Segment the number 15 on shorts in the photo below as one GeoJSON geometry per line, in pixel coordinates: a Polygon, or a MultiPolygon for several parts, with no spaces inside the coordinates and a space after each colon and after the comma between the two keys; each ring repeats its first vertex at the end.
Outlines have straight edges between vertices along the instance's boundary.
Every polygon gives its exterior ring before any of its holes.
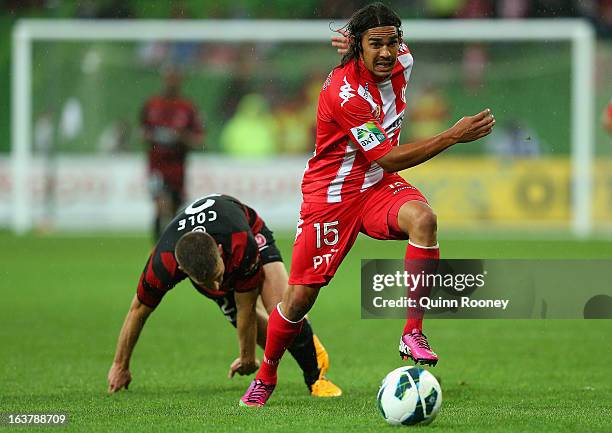
{"type": "Polygon", "coordinates": [[[318,250],[322,247],[323,243],[328,246],[332,246],[337,244],[339,239],[339,235],[338,228],[336,227],[339,223],[339,221],[331,221],[333,222],[314,223],[313,225],[316,231],[316,246],[318,250]]]}

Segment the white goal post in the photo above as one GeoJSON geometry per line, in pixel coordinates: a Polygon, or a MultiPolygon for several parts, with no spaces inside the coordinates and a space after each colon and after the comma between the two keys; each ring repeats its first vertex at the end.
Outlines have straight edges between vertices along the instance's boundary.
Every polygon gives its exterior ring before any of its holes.
{"type": "MultiPolygon", "coordinates": [[[[32,162],[32,46],[34,41],[49,40],[75,41],[94,40],[136,41],[141,40],[251,42],[256,41],[309,42],[327,42],[332,34],[329,20],[179,20],[49,20],[28,19],[18,21],[13,30],[12,47],[12,146],[11,157],[13,186],[12,229],[21,235],[33,227],[32,196],[28,175],[32,162]]],[[[467,41],[569,41],[571,45],[571,161],[572,166],[571,209],[573,233],[580,237],[588,236],[592,229],[592,167],[594,156],[594,95],[593,86],[595,37],[593,29],[586,21],[570,19],[541,20],[456,20],[450,21],[420,20],[403,20],[404,37],[408,41],[460,42],[467,41]]]]}

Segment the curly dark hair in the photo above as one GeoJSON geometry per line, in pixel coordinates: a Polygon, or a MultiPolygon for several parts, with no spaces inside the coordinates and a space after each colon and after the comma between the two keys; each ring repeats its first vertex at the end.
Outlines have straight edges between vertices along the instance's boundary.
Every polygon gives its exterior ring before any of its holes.
{"type": "Polygon", "coordinates": [[[340,32],[344,31],[349,39],[349,50],[344,55],[341,61],[341,65],[344,66],[353,60],[358,60],[362,51],[361,41],[364,33],[371,28],[387,26],[392,26],[396,27],[398,33],[398,37],[401,41],[402,36],[401,25],[401,20],[397,14],[386,5],[380,2],[376,2],[368,5],[358,10],[353,14],[345,27],[336,30],[340,32]]]}

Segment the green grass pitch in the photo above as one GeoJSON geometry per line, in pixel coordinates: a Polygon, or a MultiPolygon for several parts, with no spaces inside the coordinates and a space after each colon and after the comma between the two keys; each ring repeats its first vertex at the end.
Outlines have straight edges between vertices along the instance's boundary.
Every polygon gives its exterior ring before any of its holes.
{"type": "MultiPolygon", "coordinates": [[[[324,289],[311,315],[314,328],[329,351],[332,365],[328,376],[344,389],[343,397],[326,401],[309,397],[295,362],[288,355],[280,367],[280,383],[268,406],[259,410],[240,408],[237,403],[251,378],[225,378],[231,361],[237,356],[237,335],[214,305],[184,282],[169,293],[149,320],[137,347],[130,367],[134,378],[129,390],[109,397],[106,393],[106,375],[111,363],[118,334],[150,246],[147,237],[90,237],[32,236],[19,239],[0,232],[0,412],[27,412],[66,411],[70,417],[69,425],[52,431],[89,432],[349,432],[377,432],[390,430],[376,409],[375,396],[384,374],[402,364],[397,354],[397,340],[403,325],[401,321],[360,320],[359,297],[359,258],[402,258],[404,243],[359,240],[330,286],[324,289]]],[[[429,320],[425,329],[442,361],[432,371],[442,379],[444,401],[439,416],[428,429],[437,432],[612,432],[612,321],[489,321],[429,320]]],[[[459,258],[612,258],[612,242],[451,240],[441,242],[443,256],[459,258]]],[[[278,242],[288,262],[291,244],[287,238],[278,242]]],[[[13,431],[42,431],[4,427],[13,431]]]]}

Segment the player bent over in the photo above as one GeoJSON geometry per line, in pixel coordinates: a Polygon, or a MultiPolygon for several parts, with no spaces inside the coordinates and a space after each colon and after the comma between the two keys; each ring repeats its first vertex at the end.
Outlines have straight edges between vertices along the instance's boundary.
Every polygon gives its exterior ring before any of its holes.
{"type": "MultiPolygon", "coordinates": [[[[309,161],[302,182],[303,199],[294,247],[288,288],[277,308],[270,314],[264,359],[260,371],[239,403],[248,406],[264,406],[277,382],[277,368],[285,349],[302,330],[305,315],[313,305],[321,288],[329,283],[360,232],[376,239],[389,240],[409,239],[405,257],[406,270],[412,273],[433,272],[439,258],[436,215],[418,189],[404,180],[396,172],[421,164],[456,143],[474,141],[490,133],[495,122],[488,109],[476,115],[462,118],[451,128],[433,137],[398,146],[406,102],[405,92],[413,64],[413,56],[402,40],[400,18],[383,3],[375,3],[361,9],[352,16],[346,28],[348,47],[340,65],[330,73],[319,96],[317,119],[316,152],[309,161]]],[[[420,363],[434,365],[438,360],[422,330],[423,309],[408,308],[406,324],[400,339],[400,355],[420,363]]],[[[430,288],[418,285],[410,295],[415,301],[429,294],[430,288]]]]}
{"type": "MultiPolygon", "coordinates": [[[[254,210],[236,199],[225,195],[213,194],[197,200],[177,215],[165,229],[148,259],[139,281],[138,289],[119,335],[114,361],[108,374],[109,394],[128,387],[131,380],[129,365],[132,353],[146,320],[168,291],[187,277],[197,291],[216,302],[225,316],[238,331],[239,357],[231,364],[228,376],[252,374],[259,366],[254,355],[256,342],[264,348],[268,315],[278,304],[287,285],[288,277],[272,233],[254,210]]],[[[341,395],[341,390],[324,376],[329,366],[329,356],[313,332],[308,320],[304,320],[299,332],[288,348],[302,370],[306,384],[314,397],[333,397],[341,395]]]]}

